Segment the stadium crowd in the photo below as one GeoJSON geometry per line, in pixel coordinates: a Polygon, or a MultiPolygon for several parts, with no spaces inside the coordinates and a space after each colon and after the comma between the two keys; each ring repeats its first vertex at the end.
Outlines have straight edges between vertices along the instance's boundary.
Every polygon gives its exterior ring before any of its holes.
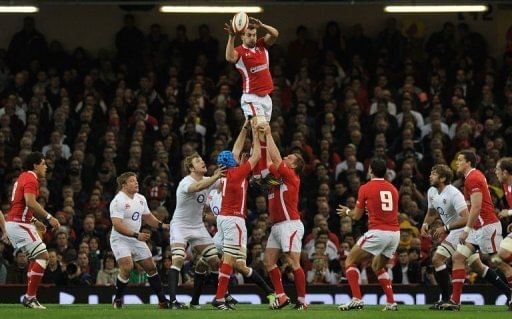
{"type": "MultiPolygon", "coordinates": [[[[387,178],[400,190],[400,246],[389,270],[394,283],[436,285],[430,258],[440,239],[421,237],[419,232],[427,207],[428,176],[433,165],[443,163],[454,167],[455,154],[462,149],[474,149],[479,157],[479,167],[486,175],[496,207],[503,208],[503,191],[494,173],[497,160],[507,154],[512,142],[512,51],[504,52],[502,62],[489,56],[485,39],[466,24],[447,23],[422,41],[401,32],[395,19],[390,18],[376,38],[364,34],[363,26],[357,23],[344,33],[336,21],[327,22],[322,38],[312,39],[306,26],[297,26],[295,40],[287,44],[279,42],[270,49],[271,69],[275,88],[272,94],[273,110],[271,125],[273,136],[283,154],[301,153],[306,162],[299,205],[306,228],[302,258],[308,284],[334,284],[345,282],[344,261],[354,243],[367,228],[367,218],[356,221],[335,214],[339,204],[354,208],[359,186],[366,181],[368,166],[373,156],[386,157],[388,171],[387,178]]],[[[241,93],[238,72],[219,55],[225,42],[212,36],[207,25],[198,26],[198,38],[190,39],[185,26],[178,24],[173,37],[155,23],[147,34],[138,27],[133,16],[127,14],[122,28],[115,35],[115,53],[104,50],[95,55],[80,46],[69,53],[58,40],[48,41],[36,28],[33,18],[25,17],[22,30],[13,36],[7,50],[0,50],[0,187],[2,212],[8,212],[13,185],[21,171],[24,157],[32,151],[45,153],[48,170],[38,201],[57,218],[62,226],[56,233],[48,229],[44,235],[51,257],[42,283],[61,285],[115,285],[118,270],[108,242],[111,225],[108,207],[116,192],[115,177],[129,170],[137,174],[150,208],[157,218],[168,222],[174,213],[177,184],[184,174],[180,161],[197,151],[208,164],[208,176],[214,173],[217,154],[232,145],[244,122],[239,100],[241,93]]],[[[266,277],[262,255],[270,227],[265,193],[251,188],[248,205],[248,265],[266,277]]],[[[0,242],[0,284],[26,284],[28,262],[26,254],[0,242]]],[[[148,227],[141,231],[152,233],[149,244],[164,283],[172,262],[168,233],[153,231],[148,227]]],[[[190,256],[181,274],[181,284],[191,285],[194,262],[190,256]]],[[[130,284],[147,285],[147,275],[137,266],[130,275],[130,284]]],[[[285,259],[280,264],[284,283],[293,283],[293,271],[285,259]]],[[[377,283],[377,278],[369,266],[362,266],[362,283],[377,283]]],[[[243,276],[234,274],[232,284],[244,284],[243,276]]],[[[469,282],[479,281],[476,275],[470,275],[469,282]]],[[[209,231],[214,235],[216,226],[208,225],[209,231]]],[[[506,230],[508,220],[503,218],[502,223],[506,230]]]]}

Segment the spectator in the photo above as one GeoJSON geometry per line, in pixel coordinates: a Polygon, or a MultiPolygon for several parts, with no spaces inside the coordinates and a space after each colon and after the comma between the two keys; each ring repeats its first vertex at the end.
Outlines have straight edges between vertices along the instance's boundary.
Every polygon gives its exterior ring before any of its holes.
{"type": "Polygon", "coordinates": [[[21,250],[18,250],[15,255],[15,259],[13,263],[9,266],[7,270],[6,281],[7,284],[27,284],[27,277],[28,259],[26,253],[21,250]]]}
{"type": "Polygon", "coordinates": [[[96,281],[96,285],[115,286],[116,281],[119,270],[116,266],[116,262],[114,257],[108,254],[103,260],[103,267],[98,273],[96,281]]]}
{"type": "Polygon", "coordinates": [[[398,262],[392,269],[393,283],[410,284],[414,284],[421,283],[421,267],[418,261],[410,260],[409,253],[407,249],[401,248],[397,251],[398,258],[398,262]]]}

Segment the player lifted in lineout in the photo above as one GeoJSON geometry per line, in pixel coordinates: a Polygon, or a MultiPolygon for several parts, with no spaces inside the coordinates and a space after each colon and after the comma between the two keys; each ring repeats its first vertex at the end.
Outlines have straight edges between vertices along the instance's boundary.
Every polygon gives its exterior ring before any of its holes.
{"type": "MultiPolygon", "coordinates": [[[[228,62],[233,63],[240,74],[242,79],[242,94],[240,102],[243,111],[246,118],[255,117],[257,125],[264,123],[269,123],[272,115],[272,101],[270,95],[274,87],[270,70],[270,65],[268,49],[276,40],[279,35],[278,29],[261,22],[260,20],[250,17],[248,27],[239,35],[242,41],[241,45],[235,47],[235,43],[236,34],[230,23],[225,23],[225,29],[228,34],[228,39],[226,47],[225,57],[228,62]],[[258,29],[264,29],[267,33],[259,39],[257,33],[258,29]]],[[[265,178],[269,172],[266,166],[265,138],[263,133],[259,133],[258,137],[260,142],[262,153],[260,160],[252,172],[254,178],[251,182],[251,186],[254,181],[257,185],[261,182],[261,178],[265,178]]]]}

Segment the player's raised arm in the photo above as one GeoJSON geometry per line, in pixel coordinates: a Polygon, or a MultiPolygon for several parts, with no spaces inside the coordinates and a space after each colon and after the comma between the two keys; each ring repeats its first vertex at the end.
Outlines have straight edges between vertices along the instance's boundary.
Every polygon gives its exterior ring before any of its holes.
{"type": "MultiPolygon", "coordinates": [[[[264,124],[261,128],[261,130],[263,130],[265,134],[267,146],[267,151],[272,162],[276,167],[279,167],[282,161],[282,158],[273,138],[270,127],[268,124],[264,124]]],[[[268,156],[267,159],[268,161],[268,156]]]]}
{"type": "Polygon", "coordinates": [[[256,165],[261,157],[261,147],[260,142],[258,138],[258,135],[257,118],[253,118],[251,121],[252,133],[252,143],[253,141],[252,153],[249,159],[248,160],[251,166],[252,170],[256,165]]]}
{"type": "Polygon", "coordinates": [[[207,188],[214,184],[217,181],[222,177],[224,176],[226,169],[227,168],[223,166],[219,166],[215,171],[213,175],[209,178],[205,178],[200,181],[194,183],[189,186],[187,190],[188,193],[193,193],[198,192],[207,188]]]}
{"type": "Polygon", "coordinates": [[[260,20],[255,18],[249,17],[249,22],[256,28],[261,28],[265,29],[268,33],[264,36],[264,40],[266,47],[270,46],[274,44],[279,35],[279,33],[277,29],[269,25],[263,24],[260,20]]]}
{"type": "Polygon", "coordinates": [[[238,54],[235,49],[234,47],[234,43],[236,35],[232,27],[231,26],[231,20],[230,23],[225,23],[224,28],[228,34],[228,39],[226,47],[225,57],[228,62],[232,63],[236,63],[238,59],[238,54]]]}
{"type": "Polygon", "coordinates": [[[237,162],[240,162],[240,155],[243,149],[248,130],[252,129],[251,128],[251,124],[247,118],[242,129],[239,134],[233,146],[232,152],[234,157],[237,162]]]}

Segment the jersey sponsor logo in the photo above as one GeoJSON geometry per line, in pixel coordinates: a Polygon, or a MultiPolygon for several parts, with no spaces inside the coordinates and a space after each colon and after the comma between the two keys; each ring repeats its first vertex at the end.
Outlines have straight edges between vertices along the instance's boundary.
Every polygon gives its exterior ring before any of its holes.
{"type": "Polygon", "coordinates": [[[134,222],[135,221],[139,220],[140,214],[139,212],[134,212],[131,218],[134,222]]]}
{"type": "Polygon", "coordinates": [[[204,203],[205,199],[205,198],[204,194],[200,194],[197,198],[197,200],[196,198],[197,202],[201,204],[204,203]]]}
{"type": "Polygon", "coordinates": [[[140,205],[144,206],[143,205],[143,201],[141,200],[140,200],[140,205]]]}
{"type": "Polygon", "coordinates": [[[212,213],[217,216],[217,214],[218,216],[220,212],[220,208],[218,206],[214,206],[212,209],[212,213]]]}
{"type": "Polygon", "coordinates": [[[262,64],[264,65],[260,65],[253,67],[252,66],[249,70],[251,73],[255,73],[268,69],[268,64],[262,64]]]}
{"type": "Polygon", "coordinates": [[[445,214],[445,213],[442,207],[437,207],[437,210],[439,214],[444,216],[445,214]]]}

